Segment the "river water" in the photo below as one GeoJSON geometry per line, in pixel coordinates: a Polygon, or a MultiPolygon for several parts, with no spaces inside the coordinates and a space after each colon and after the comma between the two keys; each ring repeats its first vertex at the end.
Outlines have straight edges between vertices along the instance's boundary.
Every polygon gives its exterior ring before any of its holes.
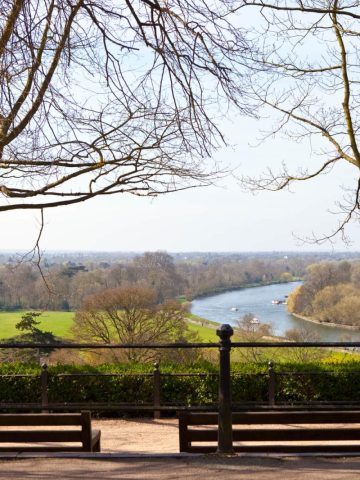
{"type": "Polygon", "coordinates": [[[283,336],[286,330],[296,328],[300,329],[305,327],[316,334],[316,340],[323,341],[343,341],[360,340],[360,332],[342,328],[336,328],[312,323],[295,317],[287,312],[287,306],[283,304],[275,305],[271,303],[273,299],[284,300],[287,295],[302,282],[290,282],[292,283],[279,284],[228,291],[223,293],[195,299],[192,302],[191,312],[203,318],[221,323],[227,323],[234,325],[238,319],[247,313],[252,313],[263,323],[271,324],[274,335],[283,336]]]}

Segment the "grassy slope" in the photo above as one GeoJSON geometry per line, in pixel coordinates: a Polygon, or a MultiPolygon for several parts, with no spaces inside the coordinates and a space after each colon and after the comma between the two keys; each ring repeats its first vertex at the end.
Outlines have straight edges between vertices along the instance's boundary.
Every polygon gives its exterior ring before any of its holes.
{"type": "MultiPolygon", "coordinates": [[[[39,317],[40,323],[39,327],[43,330],[52,332],[55,336],[68,339],[72,337],[70,329],[73,322],[74,312],[50,311],[46,311],[39,317]]],[[[15,312],[0,312],[0,339],[7,339],[15,336],[20,333],[15,327],[16,323],[20,321],[21,317],[24,312],[20,311],[15,312]]],[[[210,326],[206,326],[208,321],[204,321],[204,326],[196,323],[188,323],[190,330],[197,331],[200,337],[200,341],[209,342],[219,341],[216,335],[213,322],[209,323],[210,326]]],[[[190,316],[193,321],[201,321],[200,317],[190,316]]]]}
{"type": "MultiPolygon", "coordinates": [[[[70,329],[73,322],[74,312],[50,311],[42,313],[40,326],[43,330],[51,332],[58,337],[66,339],[71,339],[72,335],[70,329]]],[[[200,342],[218,342],[219,339],[216,334],[216,329],[218,325],[214,322],[208,321],[189,313],[188,316],[188,326],[190,330],[198,333],[200,342]]],[[[19,311],[17,312],[0,312],[0,338],[5,340],[19,334],[15,327],[16,323],[20,320],[21,316],[24,312],[19,311]]],[[[335,361],[349,361],[354,358],[354,353],[327,351],[325,356],[326,360],[335,359],[335,361]]],[[[278,362],[288,360],[286,353],[283,349],[272,349],[267,352],[268,358],[278,362]]],[[[238,349],[232,349],[232,361],[241,361],[243,359],[238,349]]],[[[237,336],[233,336],[232,341],[242,341],[237,336]]]]}
{"type": "Polygon", "coordinates": [[[205,342],[217,342],[219,339],[216,334],[215,330],[211,328],[197,324],[195,324],[188,322],[188,327],[190,331],[196,331],[200,337],[200,341],[205,342]]]}
{"type": "MultiPolygon", "coordinates": [[[[45,312],[39,317],[40,323],[39,327],[43,330],[52,332],[55,336],[66,338],[71,338],[70,328],[73,322],[74,312],[50,311],[52,312],[45,312]]],[[[15,327],[16,323],[20,321],[21,317],[24,312],[20,311],[15,312],[0,312],[0,339],[6,339],[18,335],[20,332],[15,327]]]]}

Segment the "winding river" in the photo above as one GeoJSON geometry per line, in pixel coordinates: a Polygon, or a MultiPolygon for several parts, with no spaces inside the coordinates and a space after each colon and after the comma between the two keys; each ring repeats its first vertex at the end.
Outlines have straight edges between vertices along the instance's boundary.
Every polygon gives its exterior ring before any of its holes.
{"type": "Polygon", "coordinates": [[[297,286],[302,282],[290,282],[292,283],[279,284],[228,291],[220,294],[194,299],[192,302],[191,312],[203,318],[221,323],[228,323],[234,325],[238,319],[242,317],[245,313],[252,313],[263,323],[271,324],[274,335],[283,336],[286,330],[305,327],[312,330],[316,334],[316,338],[320,341],[360,340],[360,331],[355,331],[338,327],[331,327],[317,324],[297,318],[287,312],[287,307],[283,304],[272,304],[273,299],[284,300],[287,295],[297,286]]]}

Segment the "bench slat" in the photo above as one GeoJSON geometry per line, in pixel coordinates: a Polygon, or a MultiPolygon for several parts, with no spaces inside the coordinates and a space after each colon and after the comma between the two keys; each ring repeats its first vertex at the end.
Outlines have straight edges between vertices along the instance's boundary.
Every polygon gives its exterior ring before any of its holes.
{"type": "MultiPolygon", "coordinates": [[[[328,445],[294,445],[278,444],[276,445],[248,445],[242,446],[234,445],[234,451],[238,453],[295,453],[297,454],[304,453],[360,453],[360,445],[334,445],[336,444],[328,445]]],[[[186,451],[190,453],[215,453],[217,450],[217,446],[190,446],[186,451]]]]}
{"type": "Polygon", "coordinates": [[[302,429],[296,428],[283,428],[281,429],[247,429],[241,430],[235,429],[233,432],[233,437],[234,441],[310,441],[343,440],[360,440],[360,428],[354,428],[329,429],[319,428],[306,428],[302,429]]]}
{"type": "Polygon", "coordinates": [[[58,426],[62,425],[66,426],[73,425],[82,425],[82,414],[44,414],[40,413],[38,414],[0,414],[0,426],[58,426]]]}
{"type": "Polygon", "coordinates": [[[233,424],[270,424],[274,423],[287,424],[323,424],[350,423],[360,423],[360,411],[354,412],[339,411],[339,412],[330,411],[314,412],[306,412],[297,411],[293,412],[251,412],[242,414],[236,413],[233,416],[233,424]]]}
{"type": "MultiPolygon", "coordinates": [[[[285,423],[303,424],[330,423],[360,423],[360,411],[337,411],[305,412],[301,411],[285,412],[277,412],[254,412],[232,413],[232,421],[233,425],[240,424],[268,424],[285,423]]],[[[217,425],[218,421],[218,415],[216,412],[212,413],[199,413],[185,412],[187,415],[187,425],[217,425]]],[[[181,411],[180,416],[183,414],[181,411]]]]}
{"type": "Polygon", "coordinates": [[[84,450],[82,446],[60,446],[48,445],[40,446],[28,445],[24,445],[4,446],[0,445],[0,452],[83,452],[84,450]]]}
{"type": "Polygon", "coordinates": [[[80,430],[63,430],[53,431],[45,430],[13,431],[9,430],[7,431],[0,431],[0,442],[4,443],[11,442],[19,442],[17,443],[26,442],[82,442],[82,434],[80,430]]]}
{"type": "MultiPolygon", "coordinates": [[[[272,429],[233,429],[233,441],[292,441],[345,440],[360,440],[360,428],[328,429],[312,429],[286,428],[274,430],[272,429]]],[[[188,430],[188,441],[204,442],[217,441],[218,435],[217,430],[188,430]]]]}

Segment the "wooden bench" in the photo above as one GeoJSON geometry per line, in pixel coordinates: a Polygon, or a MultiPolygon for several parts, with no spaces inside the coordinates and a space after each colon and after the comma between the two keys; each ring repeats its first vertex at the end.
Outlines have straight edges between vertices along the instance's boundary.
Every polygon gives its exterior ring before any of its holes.
{"type": "Polygon", "coordinates": [[[59,413],[19,414],[0,414],[0,451],[22,451],[31,452],[38,451],[44,452],[63,451],[70,452],[75,451],[100,452],[100,441],[101,431],[92,431],[91,424],[91,414],[87,410],[80,413],[69,413],[65,414],[59,413]],[[41,427],[53,427],[50,429],[41,429],[41,427]],[[71,443],[71,445],[65,445],[65,443],[71,443]]]}
{"type": "MultiPolygon", "coordinates": [[[[238,452],[289,453],[319,452],[347,453],[360,452],[360,411],[268,411],[250,411],[232,414],[234,451],[238,452]],[[352,441],[352,444],[338,443],[344,441],[352,441]]],[[[197,412],[179,412],[179,430],[180,452],[205,453],[217,452],[217,433],[218,413],[198,413],[197,412]]]]}

